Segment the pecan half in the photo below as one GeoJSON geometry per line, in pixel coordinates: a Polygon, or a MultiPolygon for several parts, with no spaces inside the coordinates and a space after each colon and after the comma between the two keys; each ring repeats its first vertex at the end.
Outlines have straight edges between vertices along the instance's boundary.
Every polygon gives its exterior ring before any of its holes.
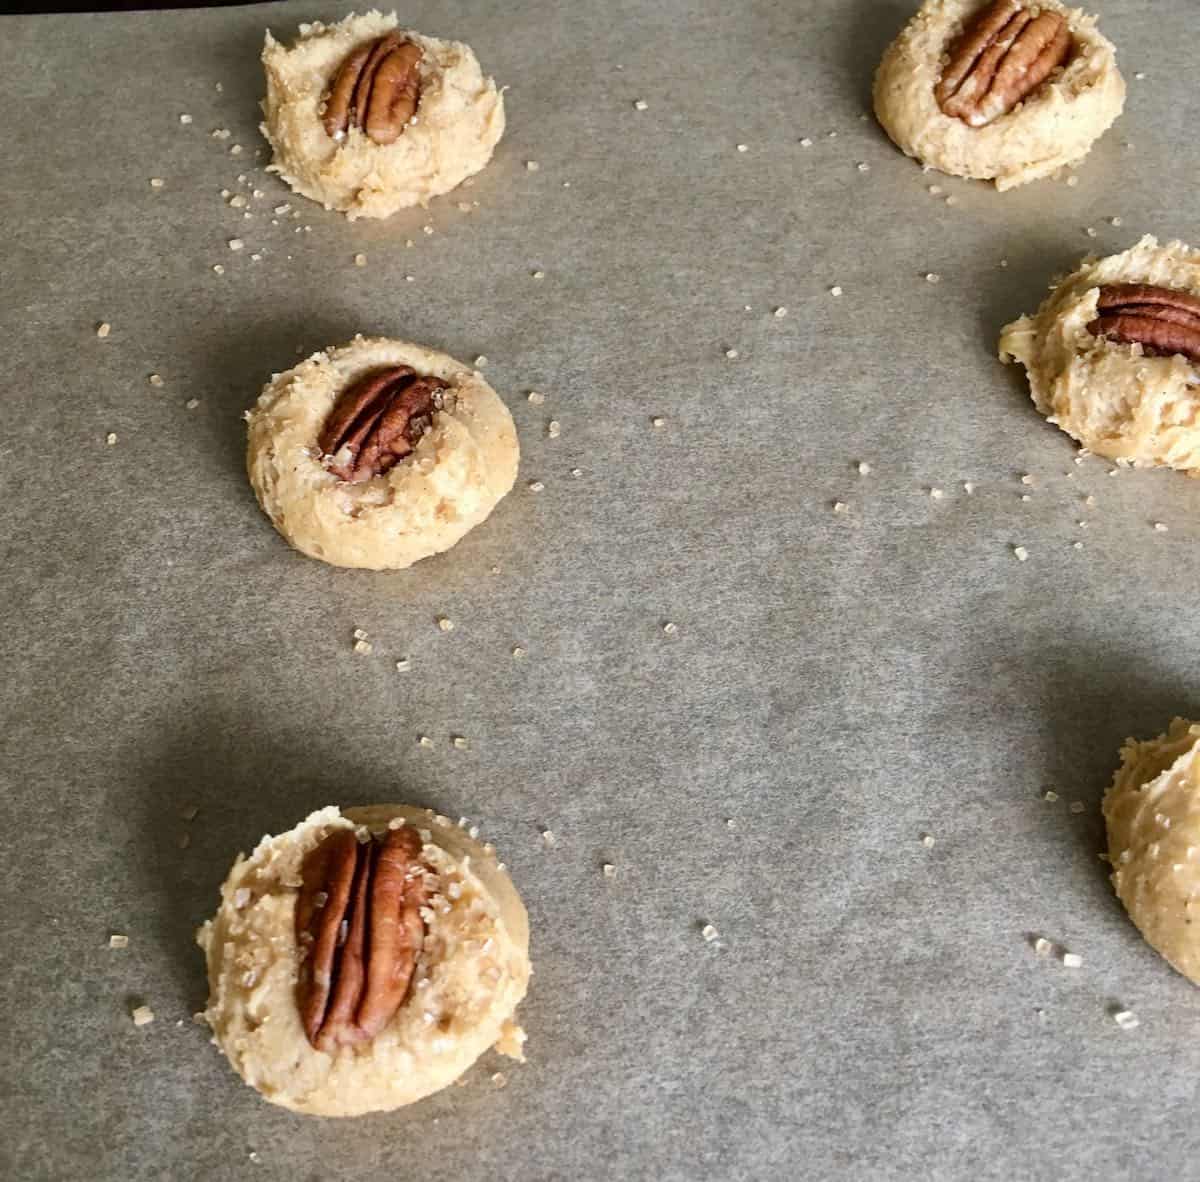
{"type": "Polygon", "coordinates": [[[414,115],[420,98],[419,65],[424,55],[421,47],[393,32],[358,47],[344,60],[333,81],[322,118],[327,135],[336,140],[343,139],[351,126],[361,127],[370,139],[379,144],[390,144],[398,138],[414,115]]]}
{"type": "Polygon", "coordinates": [[[434,412],[441,408],[441,394],[447,384],[438,378],[417,375],[409,366],[398,365],[369,375],[346,389],[335,404],[318,438],[318,445],[330,471],[346,482],[357,483],[384,473],[411,452],[430,423],[434,412]]]}
{"type": "Polygon", "coordinates": [[[1194,361],[1200,361],[1200,297],[1184,291],[1151,285],[1131,284],[1101,286],[1097,305],[1098,317],[1087,326],[1093,334],[1125,343],[1139,343],[1147,354],[1157,355],[1181,354],[1194,361]]]}
{"type": "Polygon", "coordinates": [[[1066,19],[1058,12],[1025,7],[1017,0],[993,0],[964,32],[955,45],[934,94],[944,114],[958,118],[972,127],[981,127],[1014,109],[1068,58],[1072,41],[1066,19]]]}
{"type": "Polygon", "coordinates": [[[299,970],[298,1005],[305,1034],[316,1049],[330,1053],[338,1047],[370,1041],[384,1028],[405,999],[425,934],[420,910],[426,899],[424,868],[420,861],[421,841],[414,829],[402,827],[361,843],[352,829],[337,830],[317,845],[305,858],[301,871],[302,882],[294,913],[297,943],[308,950],[299,970]]]}

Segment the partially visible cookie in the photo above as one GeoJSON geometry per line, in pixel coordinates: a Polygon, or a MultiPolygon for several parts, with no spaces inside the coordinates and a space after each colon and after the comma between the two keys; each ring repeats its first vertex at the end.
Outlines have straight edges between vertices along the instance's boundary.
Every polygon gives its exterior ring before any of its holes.
{"type": "Polygon", "coordinates": [[[1089,259],[1054,287],[1035,316],[1023,316],[1003,328],[998,348],[1002,360],[1017,360],[1025,366],[1036,408],[1092,452],[1131,466],[1172,468],[1200,473],[1200,253],[1178,241],[1161,246],[1149,235],[1128,251],[1099,259],[1089,259]]]}
{"type": "Polygon", "coordinates": [[[1200,985],[1200,725],[1176,718],[1166,733],[1150,741],[1129,740],[1121,751],[1122,763],[1103,802],[1114,887],[1129,915],[1148,943],[1182,974],[1200,985]]]}
{"type": "Polygon", "coordinates": [[[434,813],[396,804],[353,809],[324,808],[281,836],[265,836],[248,859],[239,856],[222,887],[219,910],[196,934],[206,956],[210,994],[204,1015],[215,1041],[239,1075],[271,1102],[306,1114],[350,1116],[405,1106],[450,1084],[490,1047],[523,1061],[524,1033],[514,1019],[530,979],[528,918],[515,888],[493,850],[434,813]]]}
{"type": "Polygon", "coordinates": [[[246,416],[249,429],[247,471],[259,502],[279,532],[299,551],[334,565],[375,569],[399,569],[449,548],[487,517],[514,484],[520,455],[515,428],[507,407],[481,375],[442,353],[396,339],[357,337],[347,345],[317,353],[286,372],[275,375],[246,416]]]}
{"type": "Polygon", "coordinates": [[[956,176],[993,180],[1001,191],[1047,176],[1081,159],[1123,110],[1125,91],[1112,44],[1097,30],[1096,19],[1054,0],[1039,0],[1036,5],[1019,0],[927,0],[884,54],[874,82],[874,107],[880,123],[897,146],[926,165],[956,176]]]}
{"type": "Polygon", "coordinates": [[[262,131],[275,150],[271,167],[299,193],[351,217],[383,217],[449,191],[486,165],[505,127],[503,100],[492,79],[485,78],[470,47],[399,28],[396,16],[372,11],[327,26],[319,22],[300,26],[300,38],[287,48],[267,33],[262,57],[267,84],[262,131]]]}

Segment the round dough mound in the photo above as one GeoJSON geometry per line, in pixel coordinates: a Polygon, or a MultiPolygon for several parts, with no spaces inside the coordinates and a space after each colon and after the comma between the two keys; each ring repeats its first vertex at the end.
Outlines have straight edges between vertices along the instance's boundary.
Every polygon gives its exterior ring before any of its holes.
{"type": "Polygon", "coordinates": [[[505,128],[503,99],[491,78],[484,78],[473,51],[465,44],[428,37],[406,29],[403,35],[425,51],[420,67],[421,91],[416,123],[408,125],[396,141],[386,146],[375,143],[355,127],[340,144],[328,136],[321,122],[324,96],[343,61],[357,46],[399,28],[396,16],[375,11],[349,16],[334,25],[302,24],[297,44],[287,49],[267,32],[262,57],[267,84],[262,131],[275,152],[271,166],[297,192],[351,218],[382,217],[450,191],[486,165],[505,128]]]}
{"type": "Polygon", "coordinates": [[[1113,884],[1129,915],[1148,943],[1182,974],[1200,985],[1200,870],[1200,725],[1176,718],[1165,734],[1147,742],[1128,741],[1121,751],[1122,762],[1104,799],[1113,884]]]}
{"type": "Polygon", "coordinates": [[[1094,453],[1134,467],[1162,466],[1193,472],[1200,470],[1200,368],[1182,355],[1145,356],[1140,345],[1125,344],[1093,335],[1086,326],[1097,317],[1098,287],[1110,284],[1133,283],[1157,285],[1200,294],[1200,253],[1177,241],[1161,247],[1149,235],[1128,251],[1101,259],[1085,259],[1080,268],[1057,284],[1034,317],[1024,316],[1003,328],[998,349],[1002,361],[1016,360],[1025,365],[1036,409],[1094,453]]]}
{"type": "Polygon", "coordinates": [[[883,56],[874,83],[874,110],[887,135],[909,156],[951,175],[994,181],[1001,191],[1053,174],[1057,169],[1080,160],[1122,112],[1126,88],[1116,65],[1114,47],[1097,29],[1095,19],[1054,0],[1038,0],[1036,7],[1064,14],[1073,40],[1071,54],[1061,72],[1052,76],[1012,111],[977,129],[941,111],[934,93],[950,48],[988,0],[927,0],[883,56]]]}
{"type": "Polygon", "coordinates": [[[249,478],[261,505],[277,529],[299,551],[337,566],[396,570],[451,547],[486,517],[514,485],[520,453],[512,417],[501,399],[484,379],[447,355],[398,340],[356,337],[350,344],[318,353],[271,380],[246,416],[249,429],[247,464],[249,478]],[[323,465],[316,440],[341,391],[372,370],[395,364],[406,364],[422,375],[435,376],[448,383],[443,405],[412,453],[384,474],[354,485],[340,480],[323,465]]]}
{"type": "Polygon", "coordinates": [[[527,913],[511,881],[489,845],[481,845],[446,818],[403,805],[378,805],[341,812],[335,805],[317,811],[285,835],[264,837],[248,860],[240,854],[222,888],[218,914],[199,929],[196,939],[206,954],[210,995],[205,1017],[221,1050],[241,1077],[273,1103],[310,1115],[345,1116],[392,1109],[414,1102],[452,1083],[490,1046],[523,1062],[524,1033],[512,1018],[526,991],[530,974],[527,913]],[[436,875],[436,889],[423,913],[428,927],[409,996],[382,1032],[366,1045],[340,1048],[332,1054],[315,1050],[305,1036],[296,999],[298,959],[294,914],[304,856],[333,829],[364,827],[379,833],[395,819],[414,826],[423,838],[423,858],[436,875]]]}

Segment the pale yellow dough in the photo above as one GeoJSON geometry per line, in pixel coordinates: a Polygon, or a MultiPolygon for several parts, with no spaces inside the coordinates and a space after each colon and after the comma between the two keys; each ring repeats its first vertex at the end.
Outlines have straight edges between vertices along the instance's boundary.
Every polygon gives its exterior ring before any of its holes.
{"type": "Polygon", "coordinates": [[[1071,55],[1061,72],[1051,77],[1018,107],[977,129],[942,112],[933,93],[949,50],[966,24],[985,6],[988,0],[927,0],[883,56],[874,81],[874,112],[890,138],[908,155],[935,169],[957,176],[994,181],[1000,191],[1051,175],[1064,166],[1079,161],[1122,112],[1126,88],[1116,64],[1114,46],[1097,30],[1096,19],[1053,0],[1038,0],[1036,7],[1063,13],[1074,39],[1071,55]]]}
{"type": "Polygon", "coordinates": [[[373,12],[349,16],[335,24],[301,24],[298,42],[286,48],[267,32],[262,57],[267,84],[262,131],[275,150],[271,167],[297,192],[329,208],[345,212],[349,218],[383,217],[450,191],[488,163],[505,127],[503,99],[491,78],[485,78],[470,47],[404,30],[405,36],[425,50],[420,68],[421,92],[415,119],[392,144],[380,146],[355,127],[340,144],[329,137],[322,124],[323,100],[339,67],[353,49],[399,27],[396,15],[373,12]]]}
{"type": "Polygon", "coordinates": [[[337,566],[395,570],[447,549],[488,516],[515,483],[520,450],[511,413],[483,377],[443,353],[394,339],[358,337],[347,345],[314,354],[290,370],[274,376],[246,416],[249,430],[247,465],[249,478],[261,505],[279,532],[301,552],[337,566]],[[443,405],[411,454],[382,475],[354,485],[340,480],[324,466],[316,440],[341,391],[369,372],[395,364],[406,364],[422,375],[439,377],[449,384],[443,405]]]}
{"type": "Polygon", "coordinates": [[[242,1078],[271,1102],[309,1115],[350,1116],[408,1105],[452,1083],[490,1046],[523,1062],[524,1033],[514,1021],[514,1011],[526,993],[530,972],[527,915],[515,888],[491,847],[475,840],[452,822],[431,812],[399,805],[379,805],[342,811],[333,806],[317,811],[286,834],[264,837],[249,859],[239,856],[223,886],[218,914],[199,929],[196,937],[207,958],[210,997],[204,1014],[216,1043],[242,1078]],[[293,927],[301,864],[307,852],[336,827],[384,831],[390,822],[411,824],[423,836],[423,859],[437,878],[425,915],[427,930],[408,998],[384,1030],[365,1046],[339,1048],[333,1055],[313,1049],[303,1031],[296,999],[298,949],[293,927]]]}
{"type": "Polygon", "coordinates": [[[1099,286],[1124,283],[1159,285],[1200,295],[1200,253],[1177,241],[1161,246],[1149,235],[1128,251],[1100,259],[1085,259],[1079,269],[1055,285],[1035,316],[1023,316],[1003,329],[998,347],[1002,361],[1017,360],[1025,366],[1036,409],[1093,453],[1136,467],[1163,466],[1195,473],[1200,470],[1200,367],[1182,355],[1144,356],[1140,345],[1123,344],[1090,334],[1086,326],[1096,318],[1099,286]]]}
{"type": "Polygon", "coordinates": [[[1200,724],[1175,718],[1165,735],[1143,743],[1130,739],[1121,751],[1122,763],[1104,800],[1103,808],[1108,830],[1109,857],[1114,868],[1112,881],[1127,912],[1148,943],[1182,974],[1200,985],[1200,739],[1200,724]]]}

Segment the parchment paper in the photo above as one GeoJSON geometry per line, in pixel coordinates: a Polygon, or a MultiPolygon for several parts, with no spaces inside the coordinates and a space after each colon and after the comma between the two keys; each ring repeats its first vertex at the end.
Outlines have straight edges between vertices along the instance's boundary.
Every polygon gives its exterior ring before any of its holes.
{"type": "Polygon", "coordinates": [[[401,18],[421,31],[467,40],[508,93],[509,129],[491,166],[467,189],[383,223],[350,223],[293,195],[271,175],[257,129],[262,33],[345,10],[305,2],[205,12],[12,18],[0,22],[4,134],[2,326],[6,360],[0,466],[0,737],[5,801],[0,1175],[22,1179],[1062,1179],[1199,1177],[1200,994],[1143,944],[1107,885],[1098,803],[1123,741],[1197,712],[1198,483],[1176,474],[1111,474],[1033,412],[1020,371],[995,361],[997,332],[1085,253],[1122,249],[1146,231],[1196,242],[1195,11],[1186,0],[1107,2],[1102,18],[1130,85],[1127,112],[1068,184],[1046,181],[1009,194],[919,171],[866,116],[874,64],[912,8],[898,0],[795,3],[410,3],[401,18]],[[343,1123],[297,1117],[265,1103],[237,1079],[191,1016],[205,1001],[202,960],[192,938],[235,854],[320,806],[391,800],[427,804],[480,825],[507,859],[532,913],[535,978],[522,1014],[530,1039],[524,1068],[489,1054],[456,1086],[407,1111],[343,1123]],[[518,486],[490,520],[448,554],[395,575],[342,572],[291,553],[260,512],[243,476],[243,412],[272,372],[360,330],[416,339],[485,368],[515,412],[525,454],[518,486]],[[1031,952],[1032,934],[1058,941],[1085,959],[1075,972],[1031,952]],[[1135,1010],[1139,1028],[1117,1029],[1113,1006],[1135,1010]],[[353,653],[353,629],[368,630],[374,653],[353,653]],[[220,190],[248,196],[249,220],[220,190]]]}

